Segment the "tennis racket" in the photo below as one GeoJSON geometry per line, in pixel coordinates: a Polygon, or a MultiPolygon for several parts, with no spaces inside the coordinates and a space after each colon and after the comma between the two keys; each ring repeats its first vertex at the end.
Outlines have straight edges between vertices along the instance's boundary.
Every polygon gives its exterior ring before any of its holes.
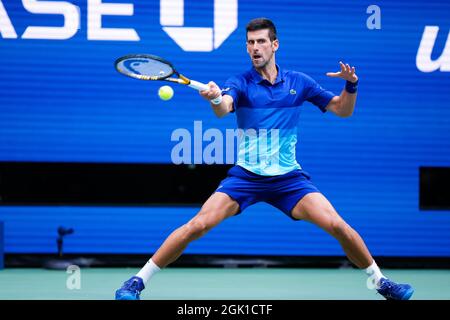
{"type": "MultiPolygon", "coordinates": [[[[174,67],[169,61],[157,56],[145,54],[131,54],[118,58],[115,62],[115,67],[117,71],[127,76],[137,79],[142,80],[163,81],[167,81],[186,85],[194,89],[201,91],[210,89],[208,85],[194,80],[192,80],[177,72],[174,67]]],[[[222,100],[221,94],[220,96],[210,101],[215,104],[219,104],[222,100]]]]}

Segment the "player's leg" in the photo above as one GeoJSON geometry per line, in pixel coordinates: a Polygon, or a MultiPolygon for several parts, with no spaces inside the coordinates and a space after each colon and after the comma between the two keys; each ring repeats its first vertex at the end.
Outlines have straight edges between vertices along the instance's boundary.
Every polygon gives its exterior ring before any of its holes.
{"type": "Polygon", "coordinates": [[[299,219],[313,223],[326,231],[331,235],[338,240],[350,261],[363,270],[372,264],[373,259],[366,245],[358,233],[341,218],[331,204],[321,193],[316,192],[305,195],[297,204],[292,211],[292,216],[297,219],[299,219]]]}
{"type": "Polygon", "coordinates": [[[161,268],[165,267],[177,259],[182,253],[190,242],[199,238],[209,231],[212,228],[228,217],[235,215],[239,209],[239,204],[224,193],[216,192],[208,199],[194,218],[174,231],[169,236],[162,245],[152,257],[153,262],[161,268]]]}
{"type": "Polygon", "coordinates": [[[347,256],[351,262],[361,269],[364,269],[372,281],[367,284],[374,284],[373,288],[377,288],[378,292],[388,299],[406,300],[410,298],[414,291],[410,285],[404,284],[397,284],[387,279],[381,272],[360,235],[340,217],[329,201],[320,192],[313,192],[306,195],[296,204],[291,213],[292,217],[310,222],[320,227],[338,240],[347,256]]]}
{"type": "Polygon", "coordinates": [[[186,248],[189,243],[199,238],[215,226],[228,217],[232,216],[239,211],[239,204],[225,193],[220,192],[216,192],[205,202],[201,209],[191,220],[174,231],[169,235],[158,250],[141,270],[133,277],[126,281],[122,287],[116,291],[116,299],[123,300],[138,300],[140,293],[145,287],[146,282],[152,277],[152,275],[176,260],[186,248]]]}

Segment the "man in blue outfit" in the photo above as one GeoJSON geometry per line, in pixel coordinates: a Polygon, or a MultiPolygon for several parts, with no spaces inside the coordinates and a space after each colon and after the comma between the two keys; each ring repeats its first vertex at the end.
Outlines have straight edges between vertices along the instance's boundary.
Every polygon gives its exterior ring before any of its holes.
{"type": "Polygon", "coordinates": [[[247,26],[247,51],[253,64],[251,69],[235,77],[229,79],[222,90],[213,82],[209,82],[209,90],[199,93],[206,99],[211,101],[222,94],[222,101],[218,104],[210,103],[214,112],[219,118],[231,112],[236,112],[238,126],[244,133],[240,140],[237,163],[228,173],[217,189],[204,204],[196,216],[171,234],[143,268],[116,291],[116,299],[138,299],[147,282],[157,271],[175,261],[182,253],[190,242],[200,237],[225,219],[241,212],[247,207],[257,202],[264,201],[274,206],[294,220],[303,220],[315,224],[337,239],[351,262],[366,272],[377,291],[387,299],[406,300],[410,298],[414,291],[410,285],[395,283],[384,276],[375,262],[360,235],[341,218],[327,199],[312,183],[308,174],[304,172],[296,160],[297,127],[300,119],[300,107],[305,100],[313,103],[323,112],[330,111],[340,117],[350,117],[354,111],[358,81],[355,68],[340,62],[341,71],[326,75],[346,80],[345,88],[339,96],[325,90],[310,77],[303,73],[281,69],[275,62],[275,54],[279,47],[275,26],[269,19],[259,18],[251,21],[247,26]]]}

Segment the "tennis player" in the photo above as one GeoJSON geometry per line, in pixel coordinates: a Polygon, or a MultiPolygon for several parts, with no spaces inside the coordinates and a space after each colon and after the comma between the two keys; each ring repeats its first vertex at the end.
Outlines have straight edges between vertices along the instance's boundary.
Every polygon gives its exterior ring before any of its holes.
{"type": "Polygon", "coordinates": [[[209,82],[209,90],[199,92],[205,99],[210,100],[223,95],[222,102],[217,105],[210,103],[214,112],[219,118],[231,112],[236,112],[238,127],[242,129],[268,129],[264,132],[276,131],[277,143],[271,143],[270,152],[261,153],[257,146],[261,143],[260,139],[270,139],[270,134],[249,136],[248,139],[240,139],[237,164],[229,170],[228,175],[202,207],[196,216],[170,234],[159,249],[139,272],[127,281],[116,292],[116,299],[137,300],[151,277],[162,268],[175,261],[192,241],[198,239],[222,221],[243,211],[249,206],[257,202],[264,201],[279,209],[293,220],[303,220],[314,224],[326,231],[339,242],[348,258],[353,264],[367,273],[374,288],[387,299],[406,300],[410,298],[415,290],[408,284],[397,284],[383,275],[359,234],[342,219],[330,203],[311,181],[309,176],[300,166],[296,160],[297,127],[300,119],[300,109],[303,102],[308,101],[316,106],[323,112],[329,111],[340,117],[350,117],[354,111],[357,93],[358,79],[354,67],[340,62],[340,71],[326,75],[345,80],[345,87],[339,96],[325,90],[310,77],[303,73],[283,69],[275,63],[275,54],[279,47],[275,25],[269,19],[259,18],[250,21],[247,27],[247,50],[252,63],[251,69],[226,81],[223,91],[213,82],[209,82]]]}

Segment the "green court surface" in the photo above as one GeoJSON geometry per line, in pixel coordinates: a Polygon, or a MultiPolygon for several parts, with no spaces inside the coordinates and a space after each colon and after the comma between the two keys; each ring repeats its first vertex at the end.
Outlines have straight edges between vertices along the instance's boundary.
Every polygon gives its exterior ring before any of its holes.
{"type": "MultiPolygon", "coordinates": [[[[246,300],[279,300],[382,300],[382,297],[366,287],[366,276],[362,271],[355,269],[316,269],[246,268],[167,268],[155,275],[140,298],[147,300],[246,300]]],[[[139,270],[134,268],[88,268],[80,270],[79,282],[64,270],[26,269],[9,268],[0,271],[0,300],[48,300],[111,300],[114,296],[114,292],[122,283],[139,270]],[[80,288],[69,289],[66,283],[76,287],[80,283],[80,288]]],[[[434,270],[412,269],[406,270],[393,269],[384,271],[385,275],[398,282],[411,284],[416,289],[412,299],[429,300],[450,299],[450,270],[434,270]]]]}

